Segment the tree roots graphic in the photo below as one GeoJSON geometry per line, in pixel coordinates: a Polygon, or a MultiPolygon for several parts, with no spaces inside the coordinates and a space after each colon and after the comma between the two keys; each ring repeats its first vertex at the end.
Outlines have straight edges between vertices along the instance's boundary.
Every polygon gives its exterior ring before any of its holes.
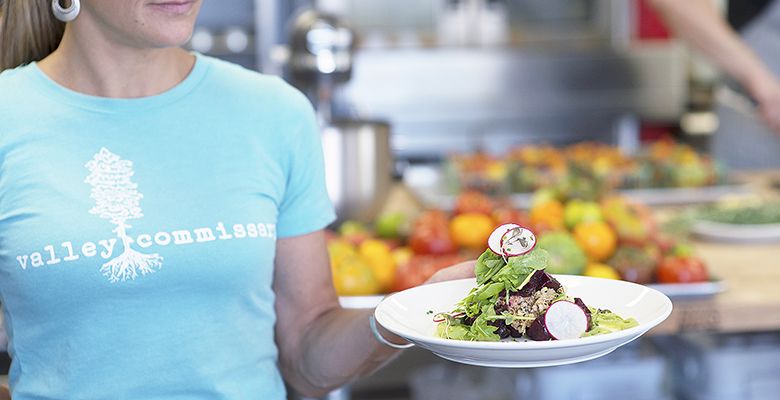
{"type": "Polygon", "coordinates": [[[106,263],[101,268],[101,272],[113,283],[120,281],[133,280],[140,274],[145,275],[153,272],[161,267],[163,258],[158,254],[144,254],[127,247],[126,250],[120,255],[106,263]]]}

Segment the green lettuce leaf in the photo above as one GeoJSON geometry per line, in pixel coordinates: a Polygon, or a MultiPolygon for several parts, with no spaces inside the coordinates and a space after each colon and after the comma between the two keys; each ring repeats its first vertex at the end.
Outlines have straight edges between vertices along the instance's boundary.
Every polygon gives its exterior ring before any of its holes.
{"type": "Polygon", "coordinates": [[[489,249],[487,249],[478,259],[475,268],[475,273],[478,285],[486,282],[494,276],[505,264],[504,259],[500,256],[496,254],[489,249]]]}
{"type": "Polygon", "coordinates": [[[510,257],[507,264],[492,277],[492,281],[504,283],[506,288],[511,291],[515,291],[522,287],[525,283],[536,270],[541,270],[546,268],[550,261],[550,257],[546,250],[540,249],[535,249],[524,256],[510,257]]]}
{"type": "Polygon", "coordinates": [[[496,315],[495,310],[492,304],[488,304],[483,307],[481,313],[470,327],[470,334],[471,340],[482,341],[500,341],[500,336],[495,333],[497,327],[487,323],[491,320],[488,318],[496,315]]]}

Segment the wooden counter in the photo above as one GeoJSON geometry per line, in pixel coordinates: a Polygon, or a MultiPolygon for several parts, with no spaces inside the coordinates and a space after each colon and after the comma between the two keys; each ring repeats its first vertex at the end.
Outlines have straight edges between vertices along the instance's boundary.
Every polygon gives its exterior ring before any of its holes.
{"type": "Polygon", "coordinates": [[[748,245],[730,245],[708,242],[696,242],[696,253],[705,260],[713,276],[723,279],[726,285],[726,291],[713,297],[702,299],[680,300],[674,299],[674,310],[669,318],[662,324],[651,331],[654,335],[696,330],[703,330],[723,332],[736,332],[780,330],[780,244],[748,245]]]}
{"type": "MultiPolygon", "coordinates": [[[[726,285],[726,291],[713,297],[704,299],[680,300],[674,299],[674,311],[665,322],[651,331],[652,334],[663,334],[693,331],[742,332],[780,330],[780,243],[752,244],[732,244],[715,242],[695,241],[695,253],[704,259],[713,276],[723,279],[726,285]]],[[[764,197],[777,198],[779,194],[777,190],[772,188],[771,184],[780,179],[780,171],[745,174],[742,178],[747,180],[756,192],[764,197]]]]}

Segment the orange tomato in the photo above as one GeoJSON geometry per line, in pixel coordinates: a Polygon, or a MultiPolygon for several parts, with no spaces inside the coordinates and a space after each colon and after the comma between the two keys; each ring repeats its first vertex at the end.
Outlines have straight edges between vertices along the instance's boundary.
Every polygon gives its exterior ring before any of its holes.
{"type": "Polygon", "coordinates": [[[610,226],[604,222],[596,221],[598,222],[584,222],[576,225],[573,232],[576,241],[582,248],[590,260],[596,262],[603,261],[610,257],[615,251],[617,244],[617,236],[610,226]]]}
{"type": "Polygon", "coordinates": [[[494,228],[494,220],[485,214],[471,212],[460,214],[452,218],[449,227],[450,235],[455,244],[460,247],[478,250],[484,250],[487,246],[487,241],[494,228]]]}
{"type": "Polygon", "coordinates": [[[534,230],[538,233],[540,232],[564,229],[564,206],[559,200],[549,200],[538,204],[533,207],[530,212],[530,220],[534,230]]]}
{"type": "Polygon", "coordinates": [[[363,260],[360,256],[352,256],[342,260],[341,264],[334,269],[333,280],[334,286],[338,294],[343,296],[358,295],[372,295],[381,292],[381,285],[377,280],[370,265],[363,260]]]}

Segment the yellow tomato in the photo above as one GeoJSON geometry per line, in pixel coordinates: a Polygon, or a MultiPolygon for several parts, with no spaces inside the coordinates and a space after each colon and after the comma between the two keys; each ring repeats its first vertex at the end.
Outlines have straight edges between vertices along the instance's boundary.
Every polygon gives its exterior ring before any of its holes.
{"type": "Polygon", "coordinates": [[[369,264],[377,281],[381,288],[388,289],[393,282],[395,277],[396,267],[396,261],[388,245],[380,240],[372,239],[367,239],[360,244],[359,249],[359,253],[364,260],[369,264]]]}
{"type": "Polygon", "coordinates": [[[608,265],[600,263],[592,263],[587,265],[582,275],[593,277],[605,278],[610,279],[620,279],[619,273],[612,267],[608,265]]]}
{"type": "Polygon", "coordinates": [[[333,280],[335,289],[338,294],[343,296],[370,295],[379,293],[381,288],[379,283],[375,277],[372,268],[360,256],[347,257],[343,259],[338,267],[334,269],[333,280]]]}
{"type": "Polygon", "coordinates": [[[332,270],[333,269],[336,269],[341,263],[345,258],[357,256],[357,250],[355,246],[344,240],[340,239],[336,239],[329,242],[327,246],[332,270]]]}
{"type": "Polygon", "coordinates": [[[414,254],[412,250],[407,246],[402,246],[393,250],[392,253],[395,262],[397,266],[405,265],[411,260],[414,254]]]}
{"type": "Polygon", "coordinates": [[[485,214],[469,212],[457,215],[450,222],[449,228],[451,237],[456,246],[461,247],[478,250],[483,250],[487,245],[487,241],[495,226],[493,219],[485,214]]]}
{"type": "Polygon", "coordinates": [[[598,222],[584,222],[575,226],[574,231],[574,236],[577,242],[582,248],[590,260],[596,262],[603,261],[610,257],[615,251],[617,244],[617,236],[610,226],[604,222],[596,221],[598,222]]]}

